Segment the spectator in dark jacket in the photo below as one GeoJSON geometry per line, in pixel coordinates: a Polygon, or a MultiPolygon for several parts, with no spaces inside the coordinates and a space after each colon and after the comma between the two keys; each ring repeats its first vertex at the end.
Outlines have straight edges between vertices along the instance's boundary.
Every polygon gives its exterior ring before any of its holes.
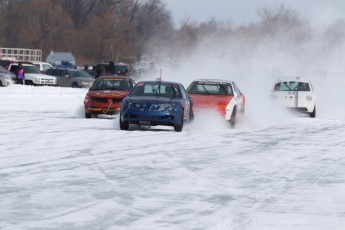
{"type": "Polygon", "coordinates": [[[98,77],[106,75],[106,70],[104,65],[97,65],[96,69],[96,73],[95,78],[99,78],[98,77]]]}
{"type": "Polygon", "coordinates": [[[109,64],[108,74],[111,75],[116,75],[117,74],[116,71],[115,63],[112,61],[110,61],[109,64]]]}

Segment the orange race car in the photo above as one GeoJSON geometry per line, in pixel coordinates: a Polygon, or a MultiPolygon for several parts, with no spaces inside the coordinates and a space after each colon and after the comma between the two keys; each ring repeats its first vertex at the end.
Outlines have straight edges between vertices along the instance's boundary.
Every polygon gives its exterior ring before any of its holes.
{"type": "Polygon", "coordinates": [[[84,99],[85,118],[89,118],[96,117],[100,114],[104,114],[111,115],[115,114],[119,112],[121,108],[121,103],[124,97],[127,96],[135,84],[134,80],[130,77],[118,76],[102,76],[97,78],[94,83],[90,88],[84,99]]]}
{"type": "Polygon", "coordinates": [[[225,120],[229,121],[231,127],[234,127],[236,122],[236,118],[239,114],[243,115],[245,108],[245,95],[241,92],[237,86],[234,81],[223,80],[215,79],[199,79],[192,82],[188,88],[187,92],[192,99],[194,106],[194,111],[197,113],[206,110],[216,111],[220,115],[224,116],[225,120]]]}

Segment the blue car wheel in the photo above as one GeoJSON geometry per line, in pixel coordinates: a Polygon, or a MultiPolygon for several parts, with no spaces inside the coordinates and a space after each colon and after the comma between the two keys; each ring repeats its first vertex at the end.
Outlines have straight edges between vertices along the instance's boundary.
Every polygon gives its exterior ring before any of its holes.
{"type": "Polygon", "coordinates": [[[179,132],[181,132],[183,128],[184,119],[182,118],[184,117],[182,113],[182,115],[180,121],[180,123],[179,124],[175,124],[174,127],[174,131],[179,132]]]}
{"type": "Polygon", "coordinates": [[[123,130],[128,130],[129,128],[129,123],[126,121],[122,121],[122,117],[121,113],[119,119],[120,129],[123,130]]]}

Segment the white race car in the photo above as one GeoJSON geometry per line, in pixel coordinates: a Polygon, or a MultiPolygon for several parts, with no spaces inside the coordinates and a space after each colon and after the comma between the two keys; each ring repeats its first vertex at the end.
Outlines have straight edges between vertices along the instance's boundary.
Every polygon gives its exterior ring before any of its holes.
{"type": "Polygon", "coordinates": [[[313,86],[309,80],[297,77],[295,78],[281,78],[277,79],[275,83],[271,92],[272,98],[278,99],[285,106],[296,111],[301,112],[308,113],[310,117],[314,118],[316,115],[316,97],[313,86]]]}

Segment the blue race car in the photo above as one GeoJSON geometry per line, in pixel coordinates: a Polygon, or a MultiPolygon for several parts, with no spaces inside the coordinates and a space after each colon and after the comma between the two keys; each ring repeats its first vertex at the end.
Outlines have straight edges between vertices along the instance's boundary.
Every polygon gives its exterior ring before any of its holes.
{"type": "Polygon", "coordinates": [[[172,126],[176,132],[182,132],[184,121],[192,121],[194,118],[192,98],[191,100],[182,84],[174,82],[160,81],[143,81],[137,83],[128,96],[123,99],[120,114],[120,130],[128,130],[130,124],[135,124],[153,126],[159,125],[172,126]]]}

